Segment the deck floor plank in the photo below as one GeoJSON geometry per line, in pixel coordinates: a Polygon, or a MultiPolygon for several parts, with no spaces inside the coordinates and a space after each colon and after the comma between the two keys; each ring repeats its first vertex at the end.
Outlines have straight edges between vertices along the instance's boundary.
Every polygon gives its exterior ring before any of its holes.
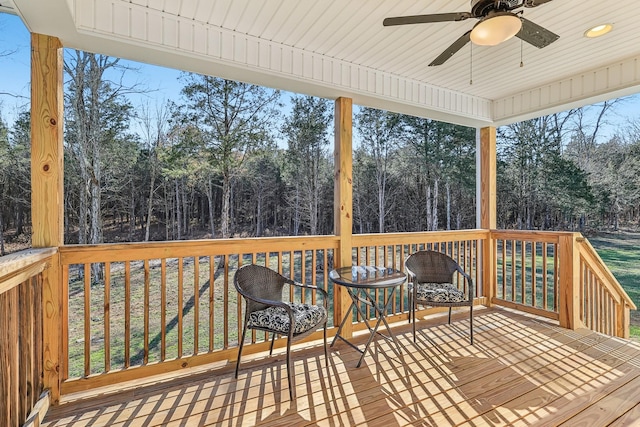
{"type": "MultiPolygon", "coordinates": [[[[385,340],[376,340],[360,368],[355,367],[359,354],[342,342],[331,349],[328,370],[321,346],[299,349],[294,352],[296,398],[289,402],[284,354],[280,351],[272,358],[256,355],[243,359],[238,380],[233,377],[233,364],[177,377],[166,375],[156,381],[118,391],[117,387],[68,396],[62,405],[49,410],[44,427],[109,426],[165,426],[206,425],[317,426],[358,425],[387,427],[423,425],[550,425],[583,423],[622,426],[636,423],[640,409],[640,345],[584,330],[569,331],[544,319],[500,309],[480,309],[474,315],[475,346],[468,344],[468,317],[462,312],[455,315],[450,326],[440,317],[423,320],[414,344],[410,326],[405,323],[393,327],[402,349],[400,353],[385,340]]],[[[363,343],[365,335],[356,339],[363,343]]]]}
{"type": "Polygon", "coordinates": [[[640,402],[630,410],[623,414],[617,419],[607,427],[626,427],[637,426],[639,422],[640,418],[640,402]]]}

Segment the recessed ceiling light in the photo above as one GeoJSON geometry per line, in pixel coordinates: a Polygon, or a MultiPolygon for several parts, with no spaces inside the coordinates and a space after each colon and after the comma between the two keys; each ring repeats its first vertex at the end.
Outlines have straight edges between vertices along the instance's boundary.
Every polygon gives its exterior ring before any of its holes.
{"type": "Polygon", "coordinates": [[[611,24],[602,24],[593,27],[584,32],[584,36],[590,38],[592,38],[599,37],[608,33],[613,29],[613,25],[611,24]]]}

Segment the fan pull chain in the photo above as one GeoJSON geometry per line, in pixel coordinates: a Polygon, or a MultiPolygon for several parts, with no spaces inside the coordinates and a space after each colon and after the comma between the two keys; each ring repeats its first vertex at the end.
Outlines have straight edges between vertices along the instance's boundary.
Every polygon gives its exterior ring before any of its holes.
{"type": "Polygon", "coordinates": [[[470,80],[469,84],[472,85],[473,83],[473,43],[470,43],[470,80]]]}
{"type": "Polygon", "coordinates": [[[524,66],[523,59],[523,41],[521,38],[521,56],[520,67],[522,68],[524,66]]]}

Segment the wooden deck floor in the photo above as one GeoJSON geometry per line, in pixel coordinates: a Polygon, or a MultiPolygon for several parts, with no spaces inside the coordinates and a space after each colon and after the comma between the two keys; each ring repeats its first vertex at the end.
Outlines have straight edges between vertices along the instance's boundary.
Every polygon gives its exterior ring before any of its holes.
{"type": "Polygon", "coordinates": [[[467,345],[468,321],[464,312],[455,317],[452,325],[446,325],[446,318],[439,317],[422,321],[415,345],[407,324],[395,329],[402,348],[401,355],[384,340],[378,340],[360,368],[354,368],[359,354],[344,343],[337,343],[330,351],[329,367],[326,368],[321,346],[294,351],[297,398],[289,402],[284,357],[282,352],[272,358],[260,358],[243,365],[238,381],[233,378],[233,366],[212,369],[181,378],[159,379],[153,384],[94,398],[74,400],[51,409],[45,419],[45,426],[238,426],[252,425],[291,426],[350,426],[361,425],[391,427],[408,425],[433,426],[493,426],[498,425],[519,426],[607,426],[640,425],[640,344],[608,337],[585,330],[571,331],[560,328],[542,319],[497,309],[483,309],[474,316],[475,346],[467,345]]]}

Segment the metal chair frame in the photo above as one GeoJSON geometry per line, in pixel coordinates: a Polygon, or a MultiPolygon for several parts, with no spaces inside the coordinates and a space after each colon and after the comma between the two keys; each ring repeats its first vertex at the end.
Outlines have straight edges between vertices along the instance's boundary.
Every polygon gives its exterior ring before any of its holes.
{"type": "Polygon", "coordinates": [[[417,305],[436,307],[449,307],[448,323],[451,324],[451,312],[453,307],[469,306],[470,312],[470,341],[473,345],[473,312],[474,292],[473,281],[470,276],[460,266],[457,262],[447,255],[440,252],[429,250],[422,250],[414,253],[408,256],[405,261],[405,267],[408,275],[409,291],[409,322],[413,321],[413,333],[414,343],[416,340],[416,311],[417,305]],[[459,302],[435,302],[417,298],[417,285],[423,283],[449,283],[453,284],[453,275],[459,273],[464,279],[466,283],[467,299],[459,302]]]}
{"type": "MultiPolygon", "coordinates": [[[[296,282],[267,267],[255,264],[248,264],[239,268],[234,275],[234,285],[239,294],[245,299],[246,305],[242,335],[240,340],[235,372],[235,378],[237,379],[243,347],[248,326],[248,320],[251,313],[270,307],[279,307],[285,310],[289,317],[289,326],[286,355],[290,399],[293,400],[295,393],[293,386],[293,367],[291,363],[290,351],[292,341],[302,338],[316,331],[318,326],[323,324],[325,361],[328,368],[327,331],[328,295],[325,290],[318,287],[296,282]],[[300,333],[294,333],[295,327],[295,318],[292,308],[282,299],[283,289],[286,284],[303,289],[310,289],[322,295],[325,312],[324,317],[312,327],[300,333]]],[[[252,327],[248,329],[261,330],[272,333],[271,345],[269,354],[272,355],[276,335],[285,335],[280,331],[268,328],[252,327]]]]}

